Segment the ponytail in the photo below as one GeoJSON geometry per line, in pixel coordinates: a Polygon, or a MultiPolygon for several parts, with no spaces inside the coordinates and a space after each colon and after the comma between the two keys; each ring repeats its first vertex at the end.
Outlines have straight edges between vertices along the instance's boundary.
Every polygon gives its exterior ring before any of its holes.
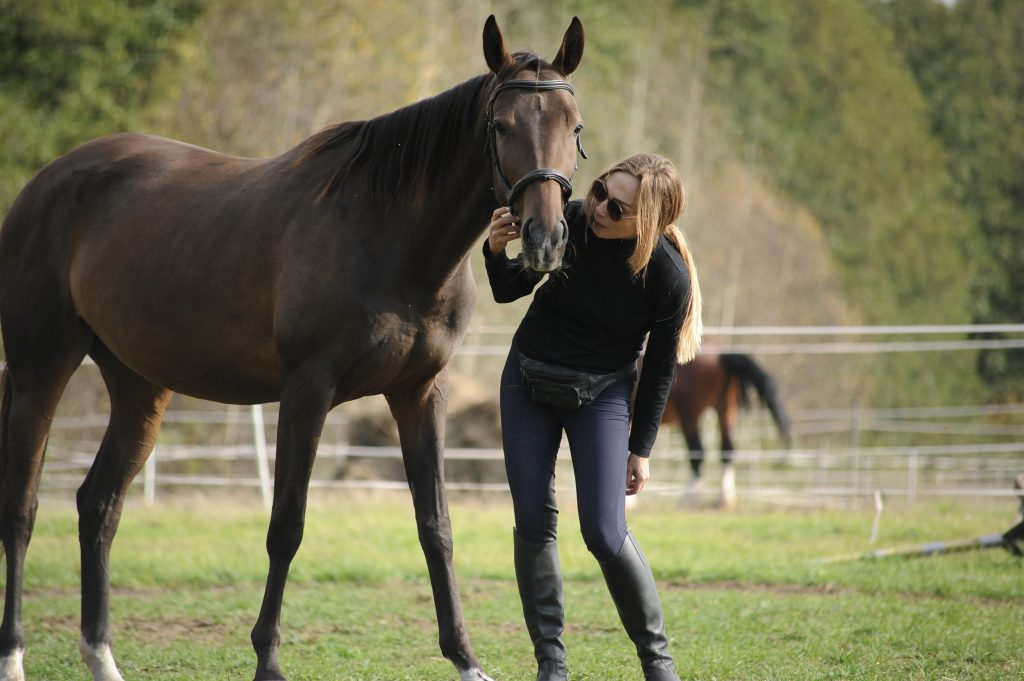
{"type": "MultiPolygon", "coordinates": [[[[634,276],[644,280],[648,266],[661,234],[665,235],[684,260],[689,278],[689,294],[683,323],[679,333],[677,355],[679,363],[686,363],[694,358],[700,346],[703,327],[702,320],[702,300],[696,267],[683,235],[674,223],[685,210],[686,195],[675,165],[666,158],[653,154],[637,154],[621,161],[604,172],[598,179],[603,179],[614,172],[623,172],[639,179],[636,202],[637,237],[635,248],[627,263],[634,276]]],[[[583,204],[588,219],[592,219],[598,203],[592,191],[583,204]]]]}
{"type": "Polygon", "coordinates": [[[689,280],[689,296],[682,326],[680,330],[677,351],[677,358],[680,363],[687,363],[695,357],[700,347],[703,329],[702,316],[702,299],[697,271],[690,251],[682,232],[674,225],[669,225],[665,232],[666,237],[681,255],[686,266],[689,280]]]}

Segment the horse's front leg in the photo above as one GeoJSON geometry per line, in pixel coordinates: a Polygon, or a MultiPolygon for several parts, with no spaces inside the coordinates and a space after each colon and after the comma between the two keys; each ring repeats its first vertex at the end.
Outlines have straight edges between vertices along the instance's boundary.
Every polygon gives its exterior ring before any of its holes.
{"type": "Polygon", "coordinates": [[[278,429],[273,504],[267,538],[269,568],[264,598],[259,617],[250,637],[258,658],[255,681],[280,681],[285,678],[280,669],[278,654],[280,642],[280,615],[284,590],[290,564],[302,540],[308,488],[317,445],[334,397],[334,385],[324,380],[325,374],[308,371],[294,372],[286,377],[281,398],[278,429]]]}
{"type": "Polygon", "coordinates": [[[453,545],[444,481],[443,452],[445,414],[447,399],[447,369],[418,388],[407,392],[387,394],[387,399],[398,426],[405,468],[413,498],[420,542],[424,553],[431,582],[439,630],[439,643],[443,655],[454,663],[460,674],[460,681],[492,681],[481,670],[474,656],[465,626],[452,563],[453,545]]]}

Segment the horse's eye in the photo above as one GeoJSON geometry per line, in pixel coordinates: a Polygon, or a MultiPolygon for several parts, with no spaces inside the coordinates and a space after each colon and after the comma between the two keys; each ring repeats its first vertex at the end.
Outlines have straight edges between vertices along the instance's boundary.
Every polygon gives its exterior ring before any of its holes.
{"type": "Polygon", "coordinates": [[[500,135],[505,135],[508,131],[508,127],[503,123],[499,121],[495,121],[493,124],[493,127],[496,133],[500,135]]]}
{"type": "Polygon", "coordinates": [[[584,125],[582,123],[578,124],[574,130],[574,135],[578,136],[582,131],[584,129],[584,125]]]}

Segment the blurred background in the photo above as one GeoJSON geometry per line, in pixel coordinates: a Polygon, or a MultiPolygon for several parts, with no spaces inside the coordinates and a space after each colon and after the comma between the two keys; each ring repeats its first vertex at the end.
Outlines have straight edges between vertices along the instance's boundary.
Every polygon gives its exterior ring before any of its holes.
{"type": "MultiPolygon", "coordinates": [[[[493,12],[513,50],[534,50],[551,60],[573,15],[581,17],[588,38],[582,64],[572,79],[586,125],[576,198],[605,167],[630,153],[653,150],[676,161],[687,187],[688,207],[681,224],[694,252],[704,291],[708,349],[745,351],[775,379],[793,422],[793,446],[783,450],[765,413],[753,408],[740,418],[738,484],[753,492],[864,501],[878,488],[912,501],[919,493],[980,494],[1006,489],[1024,465],[1024,57],[1024,3],[998,0],[645,0],[641,2],[508,0],[497,5],[471,0],[0,0],[0,208],[5,214],[21,186],[47,162],[95,136],[127,130],[152,133],[242,156],[275,156],[332,122],[374,117],[446,89],[485,70],[480,37],[485,18],[493,12]],[[827,327],[812,335],[790,327],[827,327]]],[[[472,254],[479,294],[473,325],[454,363],[448,431],[449,477],[455,490],[502,491],[496,380],[512,333],[528,302],[493,304],[477,249],[472,254]]],[[[184,486],[259,487],[255,455],[261,438],[273,453],[275,410],[216,405],[175,395],[147,482],[147,493],[184,486]]],[[[325,434],[314,485],[402,485],[394,429],[382,400],[370,398],[335,409],[325,434]]],[[[96,451],[106,420],[106,395],[94,367],[84,366],[69,385],[51,440],[43,492],[69,499],[96,451]]],[[[661,494],[675,494],[686,479],[685,446],[677,430],[665,427],[655,453],[661,494]]],[[[714,420],[705,417],[708,449],[716,448],[714,420]]]]}

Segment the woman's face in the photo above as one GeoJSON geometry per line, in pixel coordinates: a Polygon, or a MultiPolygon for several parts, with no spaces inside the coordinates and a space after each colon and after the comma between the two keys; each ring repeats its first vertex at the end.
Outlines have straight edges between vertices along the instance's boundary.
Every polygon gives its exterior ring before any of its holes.
{"type": "Polygon", "coordinates": [[[592,230],[597,237],[609,239],[635,239],[638,235],[635,204],[640,185],[639,178],[618,170],[604,178],[604,187],[600,186],[599,180],[591,190],[598,202],[594,210],[592,230]]]}

